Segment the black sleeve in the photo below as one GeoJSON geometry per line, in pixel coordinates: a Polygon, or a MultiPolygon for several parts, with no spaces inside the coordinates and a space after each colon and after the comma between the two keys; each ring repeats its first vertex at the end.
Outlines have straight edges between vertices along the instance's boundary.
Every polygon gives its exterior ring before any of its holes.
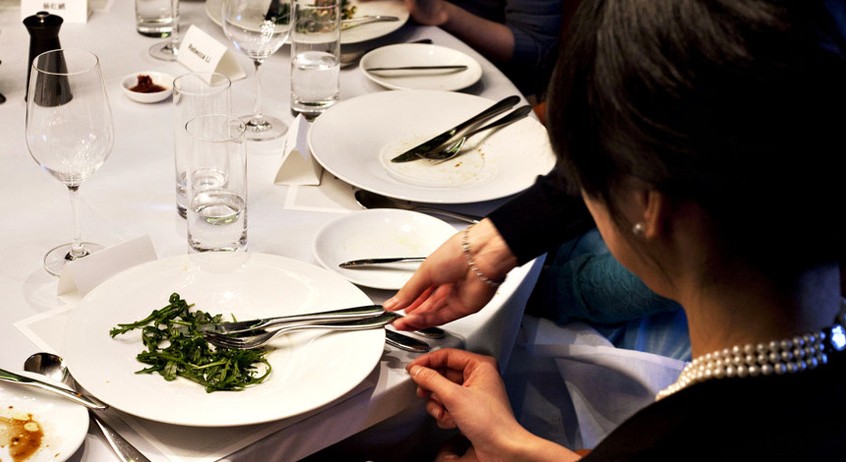
{"type": "Polygon", "coordinates": [[[519,266],[552,249],[558,245],[582,234],[595,226],[593,220],[579,195],[568,191],[562,180],[556,177],[553,170],[550,174],[538,177],[532,186],[492,212],[488,216],[518,259],[519,266]]]}

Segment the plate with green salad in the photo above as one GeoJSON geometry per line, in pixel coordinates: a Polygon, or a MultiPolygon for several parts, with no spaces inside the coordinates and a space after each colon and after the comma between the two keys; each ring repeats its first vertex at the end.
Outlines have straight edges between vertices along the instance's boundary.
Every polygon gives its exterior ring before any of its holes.
{"type": "Polygon", "coordinates": [[[142,418],[170,424],[203,427],[226,427],[275,421],[320,408],[347,394],[364,381],[380,361],[384,348],[384,329],[348,332],[304,331],[278,337],[265,351],[220,351],[205,344],[197,333],[217,322],[310,312],[369,304],[369,296],[338,274],[304,262],[268,254],[227,252],[184,255],[145,263],[117,274],[88,293],[71,313],[61,352],[77,382],[93,395],[117,409],[142,418]]]}

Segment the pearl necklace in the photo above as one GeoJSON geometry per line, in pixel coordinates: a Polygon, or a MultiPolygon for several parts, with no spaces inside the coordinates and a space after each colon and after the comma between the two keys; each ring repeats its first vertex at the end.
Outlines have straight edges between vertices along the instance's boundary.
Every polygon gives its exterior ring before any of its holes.
{"type": "Polygon", "coordinates": [[[840,313],[837,324],[822,331],[779,341],[738,346],[707,354],[696,358],[685,366],[676,382],[657,393],[656,400],[660,400],[689,386],[706,380],[736,377],[779,375],[790,374],[812,369],[828,363],[827,351],[839,352],[846,349],[846,330],[843,326],[844,311],[840,313]]]}

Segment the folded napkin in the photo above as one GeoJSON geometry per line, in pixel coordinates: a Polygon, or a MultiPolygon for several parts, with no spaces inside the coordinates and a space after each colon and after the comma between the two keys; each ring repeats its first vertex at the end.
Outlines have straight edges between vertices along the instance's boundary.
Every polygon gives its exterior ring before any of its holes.
{"type": "Polygon", "coordinates": [[[68,262],[60,277],[57,287],[57,296],[67,303],[79,301],[82,297],[99,284],[120,271],[145,262],[156,260],[157,256],[151,240],[147,235],[93,253],[81,259],[68,262]]]}
{"type": "Polygon", "coordinates": [[[282,164],[277,173],[274,183],[282,185],[320,185],[323,168],[310,154],[307,141],[310,124],[302,115],[298,115],[290,127],[286,138],[282,164]]]}

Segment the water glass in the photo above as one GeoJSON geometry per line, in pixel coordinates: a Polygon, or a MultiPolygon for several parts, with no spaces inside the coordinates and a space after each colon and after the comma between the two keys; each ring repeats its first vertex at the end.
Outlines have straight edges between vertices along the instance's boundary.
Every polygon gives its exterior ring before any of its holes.
{"type": "Polygon", "coordinates": [[[136,29],[139,34],[150,37],[169,37],[174,31],[175,20],[172,0],[135,0],[136,22],[136,29]]]}
{"type": "Polygon", "coordinates": [[[241,119],[227,114],[206,114],[191,119],[184,128],[192,140],[188,158],[188,187],[187,234],[190,249],[197,252],[214,251],[232,251],[245,250],[247,242],[247,192],[246,125],[241,119]]]}
{"type": "Polygon", "coordinates": [[[295,4],[295,26],[291,33],[291,107],[293,112],[302,114],[310,119],[315,117],[339,101],[340,87],[340,27],[341,21],[340,0],[297,0],[295,4]]]}
{"type": "Polygon", "coordinates": [[[191,139],[185,129],[187,122],[198,116],[208,114],[227,114],[231,113],[230,79],[223,74],[211,72],[193,72],[176,77],[173,84],[174,126],[174,150],[176,181],[176,202],[178,214],[184,218],[187,216],[186,207],[187,202],[186,195],[187,160],[189,151],[191,147],[191,139]]]}

